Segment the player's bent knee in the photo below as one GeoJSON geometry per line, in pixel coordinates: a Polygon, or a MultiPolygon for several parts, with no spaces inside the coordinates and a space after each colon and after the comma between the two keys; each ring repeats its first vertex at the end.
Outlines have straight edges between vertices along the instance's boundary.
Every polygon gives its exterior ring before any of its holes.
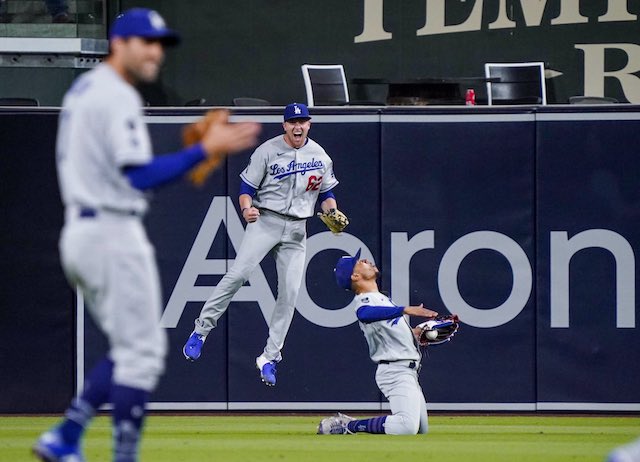
{"type": "Polygon", "coordinates": [[[412,424],[408,424],[404,426],[404,428],[397,434],[402,435],[416,435],[418,432],[418,426],[412,424]]]}
{"type": "Polygon", "coordinates": [[[394,435],[416,435],[420,428],[419,421],[405,414],[395,414],[392,416],[387,418],[385,425],[386,433],[394,435]]]}
{"type": "Polygon", "coordinates": [[[397,427],[393,433],[389,433],[387,434],[400,435],[415,435],[418,433],[416,428],[414,426],[404,425],[406,426],[401,426],[397,427]]]}

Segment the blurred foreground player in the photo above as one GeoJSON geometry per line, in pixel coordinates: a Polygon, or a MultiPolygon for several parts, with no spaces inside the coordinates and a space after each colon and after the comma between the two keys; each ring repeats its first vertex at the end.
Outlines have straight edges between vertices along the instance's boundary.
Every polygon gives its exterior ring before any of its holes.
{"type": "Polygon", "coordinates": [[[82,290],[89,312],[109,341],[109,352],[87,376],[84,390],[70,405],[62,422],[41,436],[33,448],[33,453],[43,461],[82,462],[81,437],[100,405],[113,403],[113,460],[117,462],[133,462],[137,460],[146,403],[164,369],[167,336],[159,323],[162,302],[154,250],[141,223],[148,206],[144,191],[180,177],[190,169],[212,157],[249,148],[255,145],[260,126],[252,123],[212,125],[197,144],[178,152],[154,157],[147,128],[143,120],[142,100],[134,88],[135,84],[155,81],[163,61],[165,46],[178,44],[179,36],[167,27],[159,13],[146,9],[131,9],[118,16],[110,29],[110,53],[106,61],[77,79],[65,96],[59,122],[56,155],[59,183],[65,210],[65,222],[59,242],[63,268],[71,285],[82,290]]]}
{"type": "Polygon", "coordinates": [[[617,447],[608,455],[607,462],[640,462],[640,438],[639,438],[629,443],[618,447],[617,447]]]}

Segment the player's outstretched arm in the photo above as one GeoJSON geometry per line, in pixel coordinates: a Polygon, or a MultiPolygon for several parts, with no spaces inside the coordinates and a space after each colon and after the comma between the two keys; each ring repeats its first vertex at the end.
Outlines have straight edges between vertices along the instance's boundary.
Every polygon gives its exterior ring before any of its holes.
{"type": "Polygon", "coordinates": [[[131,185],[137,189],[144,190],[160,186],[174,180],[206,158],[206,153],[200,143],[194,145],[177,152],[173,153],[155,156],[149,163],[143,165],[129,166],[122,167],[123,172],[128,178],[131,185]]]}
{"type": "Polygon", "coordinates": [[[259,124],[249,122],[237,124],[230,124],[226,122],[226,114],[221,114],[225,119],[218,122],[209,124],[205,129],[202,139],[194,144],[190,144],[184,149],[174,153],[157,156],[148,164],[140,166],[128,166],[123,169],[132,184],[135,188],[143,190],[153,188],[174,180],[197,165],[201,165],[204,167],[197,179],[197,184],[202,184],[209,175],[219,164],[226,154],[238,152],[255,145],[261,128],[259,124]],[[202,161],[208,158],[214,162],[204,165],[202,161]]]}
{"type": "Polygon", "coordinates": [[[261,128],[259,124],[251,122],[237,123],[229,123],[229,110],[217,109],[208,111],[201,119],[184,127],[183,132],[183,145],[188,146],[198,143],[202,145],[206,155],[206,160],[197,164],[189,173],[188,178],[196,186],[202,187],[207,179],[221,164],[227,155],[236,153],[253,146],[257,143],[257,138],[261,128]]]}
{"type": "Polygon", "coordinates": [[[405,306],[403,313],[411,316],[415,316],[428,318],[432,318],[437,317],[438,313],[430,309],[424,308],[423,303],[418,306],[405,306]]]}

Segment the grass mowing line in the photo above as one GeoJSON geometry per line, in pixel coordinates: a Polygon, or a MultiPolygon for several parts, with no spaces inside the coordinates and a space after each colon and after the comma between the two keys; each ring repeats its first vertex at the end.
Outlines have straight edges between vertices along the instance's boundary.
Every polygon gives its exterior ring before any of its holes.
{"type": "MultiPolygon", "coordinates": [[[[407,436],[373,435],[323,436],[315,435],[316,425],[322,416],[181,416],[151,415],[147,421],[142,449],[141,462],[198,462],[216,460],[228,462],[265,461],[294,462],[325,462],[329,459],[353,462],[405,462],[412,457],[425,458],[431,454],[440,455],[445,461],[496,462],[565,462],[572,461],[601,462],[610,449],[637,437],[640,432],[640,418],[635,417],[481,416],[431,416],[429,435],[407,436]]],[[[59,420],[52,417],[0,417],[0,461],[31,461],[28,450],[39,434],[59,420]]],[[[96,418],[86,436],[85,454],[89,462],[110,460],[111,442],[110,417],[101,416],[96,418]]]]}

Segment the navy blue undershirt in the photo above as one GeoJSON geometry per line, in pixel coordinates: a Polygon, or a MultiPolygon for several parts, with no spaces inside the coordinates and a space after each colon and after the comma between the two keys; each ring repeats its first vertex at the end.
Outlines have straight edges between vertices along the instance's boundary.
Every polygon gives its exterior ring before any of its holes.
{"type": "Polygon", "coordinates": [[[246,194],[251,195],[249,196],[254,197],[257,191],[257,190],[243,180],[241,180],[240,189],[239,195],[246,194]]]}
{"type": "Polygon", "coordinates": [[[144,190],[156,187],[171,181],[185,173],[198,163],[206,158],[206,154],[201,144],[198,143],[178,152],[154,156],[153,160],[146,164],[138,166],[127,166],[123,167],[123,172],[128,178],[132,186],[140,190],[144,190]]]}
{"type": "Polygon", "coordinates": [[[333,198],[335,201],[335,196],[331,190],[319,194],[318,201],[321,203],[325,201],[325,200],[329,198],[333,198]]]}
{"type": "Polygon", "coordinates": [[[366,324],[367,323],[390,319],[394,319],[402,315],[405,307],[399,306],[401,307],[393,306],[392,307],[386,306],[378,306],[364,305],[357,309],[356,313],[358,320],[366,324]]]}

